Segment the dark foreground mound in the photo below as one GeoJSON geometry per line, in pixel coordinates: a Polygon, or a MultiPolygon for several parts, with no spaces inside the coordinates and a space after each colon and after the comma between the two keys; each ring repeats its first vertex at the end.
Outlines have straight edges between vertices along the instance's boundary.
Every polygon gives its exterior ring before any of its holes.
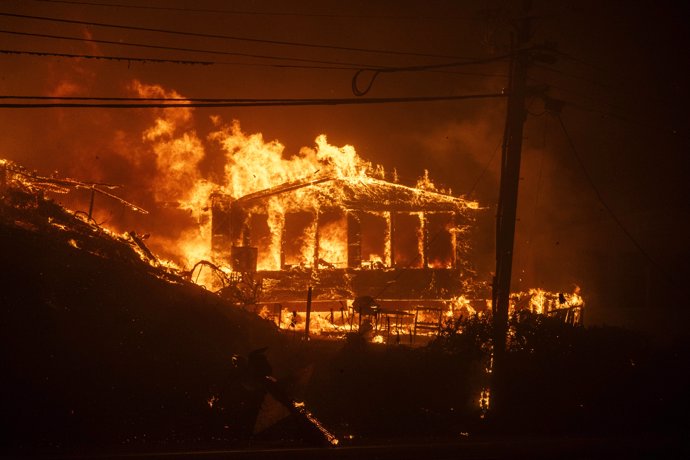
{"type": "MultiPolygon", "coordinates": [[[[0,281],[0,351],[3,368],[0,391],[3,450],[57,450],[94,447],[99,449],[131,445],[155,448],[205,444],[214,438],[229,442],[246,439],[252,428],[251,418],[214,421],[208,404],[213,385],[227,381],[232,355],[267,346],[278,348],[276,330],[256,316],[232,307],[217,296],[141,259],[133,245],[77,218],[51,202],[31,195],[16,193],[0,203],[0,247],[2,270],[0,281]]],[[[241,394],[236,399],[239,405],[244,404],[241,394]]]]}

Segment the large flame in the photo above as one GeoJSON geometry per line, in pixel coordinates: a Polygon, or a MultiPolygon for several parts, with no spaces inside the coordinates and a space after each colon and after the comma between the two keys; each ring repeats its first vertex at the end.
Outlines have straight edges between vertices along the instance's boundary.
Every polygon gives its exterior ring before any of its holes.
{"type": "MultiPolygon", "coordinates": [[[[188,270],[199,261],[212,259],[211,195],[216,191],[234,201],[288,184],[310,181],[319,182],[319,187],[306,187],[269,195],[258,204],[249,205],[250,211],[263,220],[263,234],[248,236],[236,244],[259,246],[257,265],[259,270],[279,270],[286,265],[319,268],[345,268],[348,264],[348,227],[352,209],[347,204],[347,199],[360,199],[383,182],[385,172],[383,167],[364,160],[351,145],[337,146],[329,144],[325,133],[317,136],[312,147],[303,147],[295,154],[289,154],[278,140],[265,140],[261,133],[245,133],[236,119],[226,123],[218,116],[211,117],[213,129],[210,134],[199,135],[195,129],[194,110],[191,106],[154,110],[154,116],[138,134],[136,145],[129,144],[118,137],[115,144],[120,147],[118,154],[137,172],[147,171],[148,176],[140,179],[159,210],[172,210],[183,215],[191,223],[157,235],[154,228],[149,244],[179,267],[188,270]],[[296,210],[306,216],[298,234],[287,235],[289,219],[295,219],[296,210]],[[283,251],[286,238],[292,245],[291,253],[283,251]],[[209,162],[209,151],[222,157],[213,159],[209,162]]],[[[426,170],[413,189],[399,184],[394,170],[392,179],[378,196],[383,201],[388,200],[387,191],[404,189],[406,200],[415,205],[409,212],[392,212],[373,209],[361,215],[361,267],[377,268],[403,266],[424,269],[446,269],[456,266],[457,248],[467,245],[463,227],[456,222],[454,212],[419,213],[425,196],[457,202],[450,194],[433,183],[426,170]],[[402,221],[397,241],[404,237],[416,243],[405,249],[392,242],[393,214],[402,221]],[[367,239],[366,230],[373,228],[381,235],[367,239]],[[430,232],[444,234],[443,238],[429,239],[430,232]]],[[[577,290],[570,294],[557,294],[538,289],[512,295],[511,308],[520,308],[542,314],[558,310],[581,307],[584,303],[577,290]]],[[[159,86],[133,81],[129,89],[140,98],[183,98],[181,94],[159,86]]],[[[474,315],[479,300],[459,296],[447,300],[446,318],[474,315]]],[[[337,330],[346,326],[314,315],[314,330],[337,330]]],[[[199,283],[210,287],[214,281],[208,269],[193,279],[199,283]]],[[[477,209],[477,202],[462,201],[464,208],[477,209]]],[[[438,314],[432,313],[427,322],[436,321],[438,314]]]]}

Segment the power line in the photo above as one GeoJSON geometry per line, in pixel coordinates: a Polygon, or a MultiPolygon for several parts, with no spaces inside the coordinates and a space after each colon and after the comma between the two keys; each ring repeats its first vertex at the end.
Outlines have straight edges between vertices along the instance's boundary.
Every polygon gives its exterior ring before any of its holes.
{"type": "MultiPolygon", "coordinates": [[[[251,107],[307,106],[361,105],[370,104],[405,103],[432,102],[485,99],[506,97],[506,93],[488,93],[454,96],[434,96],[383,98],[345,98],[323,99],[196,99],[186,99],[184,103],[178,99],[166,99],[174,102],[164,102],[163,98],[158,102],[144,102],[140,103],[132,102],[133,98],[78,98],[82,100],[101,100],[120,101],[111,103],[67,102],[7,103],[0,103],[0,108],[19,109],[46,108],[108,108],[115,109],[138,108],[210,108],[251,107]]],[[[17,98],[29,98],[40,99],[44,96],[21,96],[17,98]]],[[[12,96],[4,96],[5,99],[12,99],[12,96]]],[[[138,99],[144,101],[147,99],[138,99]]]]}
{"type": "Polygon", "coordinates": [[[88,38],[81,38],[47,34],[2,30],[0,30],[1,33],[13,35],[66,40],[113,45],[153,49],[188,52],[236,56],[265,59],[323,64],[344,65],[350,65],[359,68],[371,68],[374,66],[357,64],[339,61],[330,61],[301,58],[293,58],[282,56],[265,55],[248,53],[235,52],[215,50],[206,50],[200,49],[147,44],[105,40],[88,38]]]}
{"type": "MultiPolygon", "coordinates": [[[[153,101],[160,102],[204,102],[227,103],[247,103],[273,101],[291,101],[294,100],[285,98],[281,99],[275,98],[271,99],[253,98],[198,98],[176,97],[106,97],[84,96],[45,96],[23,95],[0,95],[0,100],[48,100],[71,101],[97,101],[140,102],[149,102],[153,101]]],[[[297,100],[304,101],[322,100],[318,98],[303,98],[297,100]]]]}
{"type": "Polygon", "coordinates": [[[499,148],[501,147],[503,142],[500,142],[493,151],[490,158],[468,192],[464,195],[469,197],[472,196],[478,185],[487,172],[490,166],[496,158],[499,148]]]}
{"type": "Polygon", "coordinates": [[[357,96],[362,96],[368,93],[372,87],[375,80],[382,73],[394,73],[405,72],[430,71],[453,67],[477,65],[487,63],[503,60],[512,56],[511,54],[503,55],[466,61],[440,64],[399,67],[385,67],[377,68],[359,69],[353,76],[351,84],[353,94],[357,96]],[[372,72],[372,76],[364,89],[360,89],[358,83],[358,79],[362,73],[367,71],[372,72]]]}
{"type": "MultiPolygon", "coordinates": [[[[231,62],[227,61],[205,60],[190,60],[155,58],[146,58],[130,56],[97,55],[58,53],[52,52],[0,49],[0,54],[15,55],[26,55],[42,57],[60,57],[78,59],[106,60],[119,61],[151,63],[166,63],[190,65],[220,65],[243,66],[261,67],[284,68],[328,70],[356,70],[360,67],[352,66],[327,66],[267,63],[231,62]]],[[[489,76],[501,76],[495,75],[472,73],[446,72],[455,74],[466,75],[489,76]]]]}
{"type": "Polygon", "coordinates": [[[572,139],[562,119],[558,113],[556,116],[573,154],[586,179],[596,196],[598,200],[612,219],[620,229],[633,244],[643,257],[662,274],[668,283],[674,287],[678,287],[675,281],[656,260],[649,255],[649,254],[629,231],[617,216],[613,210],[604,199],[599,189],[593,180],[587,168],[579,155],[572,139]]]}
{"type": "Polygon", "coordinates": [[[600,72],[605,72],[602,68],[583,59],[565,52],[559,50],[551,47],[546,49],[546,51],[554,53],[566,59],[576,63],[582,64],[600,72]]]}
{"type": "Polygon", "coordinates": [[[660,124],[658,120],[656,119],[641,120],[628,117],[612,111],[603,110],[585,106],[565,100],[563,101],[568,107],[572,107],[582,111],[599,114],[603,117],[609,117],[639,128],[643,128],[647,131],[651,125],[659,129],[663,129],[674,136],[682,138],[686,140],[690,140],[690,135],[674,127],[660,124]]]}
{"type": "MultiPolygon", "coordinates": [[[[200,65],[204,66],[217,65],[278,68],[283,69],[330,70],[359,70],[361,67],[353,66],[330,66],[266,63],[234,62],[228,61],[206,60],[190,60],[159,58],[126,56],[122,55],[101,55],[58,53],[45,51],[13,50],[6,49],[0,49],[0,54],[13,55],[26,55],[40,57],[52,57],[78,59],[102,60],[128,62],[155,63],[165,63],[187,65],[200,65]]],[[[468,76],[495,77],[505,77],[508,75],[496,73],[470,72],[447,71],[439,70],[438,71],[430,70],[429,73],[440,73],[449,75],[468,76]]]]}
{"type": "Polygon", "coordinates": [[[540,64],[534,64],[533,63],[534,67],[549,71],[567,77],[578,80],[595,85],[608,90],[612,89],[612,85],[577,75],[552,67],[548,65],[540,64]]]}
{"type": "Polygon", "coordinates": [[[173,59],[149,58],[140,58],[128,56],[89,55],[83,54],[74,54],[34,51],[16,50],[0,49],[0,54],[13,55],[25,55],[46,57],[57,57],[77,59],[109,60],[114,61],[140,62],[147,63],[166,63],[190,65],[211,65],[216,62],[210,61],[187,60],[173,59]]]}
{"type": "Polygon", "coordinates": [[[38,2],[87,6],[98,6],[115,8],[136,9],[164,11],[171,11],[189,13],[206,13],[236,15],[277,16],[311,17],[318,18],[343,18],[366,19],[381,19],[394,20],[398,19],[407,20],[446,20],[450,19],[457,20],[473,20],[474,18],[455,16],[435,16],[401,15],[396,16],[386,15],[369,15],[313,13],[275,12],[266,12],[246,10],[229,10],[219,9],[197,8],[163,7],[159,6],[139,5],[134,5],[114,3],[91,2],[68,0],[33,0],[38,2]]]}
{"type": "Polygon", "coordinates": [[[338,66],[350,66],[350,70],[373,70],[376,74],[384,72],[429,71],[447,68],[481,64],[503,59],[507,56],[492,57],[474,60],[475,61],[461,61],[441,64],[427,65],[422,65],[403,67],[385,67],[339,61],[331,61],[280,56],[266,55],[226,51],[189,48],[126,42],[77,37],[70,37],[58,35],[13,31],[0,30],[0,33],[14,35],[56,39],[123,46],[176,51],[237,56],[265,59],[323,64],[330,64],[338,66]]]}
{"type": "Polygon", "coordinates": [[[543,85],[547,86],[549,89],[553,89],[568,93],[587,100],[604,105],[609,106],[614,109],[625,110],[623,107],[617,105],[603,100],[599,97],[595,97],[586,93],[580,91],[574,90],[550,83],[545,82],[540,79],[532,77],[527,77],[536,84],[543,85]]]}
{"type": "Polygon", "coordinates": [[[466,59],[470,60],[475,58],[460,57],[456,56],[388,50],[332,45],[327,45],[303,42],[264,39],[220,34],[202,33],[126,25],[109,23],[93,22],[68,19],[0,12],[0,16],[73,24],[93,26],[108,28],[131,30],[189,36],[204,38],[220,39],[285,46],[290,46],[349,51],[406,56],[429,57],[451,59],[466,59]]]}

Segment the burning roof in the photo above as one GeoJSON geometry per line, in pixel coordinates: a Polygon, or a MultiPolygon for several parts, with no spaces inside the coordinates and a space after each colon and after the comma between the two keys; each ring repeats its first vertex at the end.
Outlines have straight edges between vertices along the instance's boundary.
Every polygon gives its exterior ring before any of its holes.
{"type": "Polygon", "coordinates": [[[351,210],[378,212],[385,211],[416,212],[420,211],[451,212],[460,212],[470,209],[478,209],[477,203],[437,191],[411,187],[368,176],[357,176],[350,178],[326,177],[289,182],[244,196],[237,200],[238,204],[245,205],[258,200],[264,200],[270,197],[302,189],[295,200],[287,200],[288,211],[301,210],[308,206],[328,208],[336,206],[351,210]]]}

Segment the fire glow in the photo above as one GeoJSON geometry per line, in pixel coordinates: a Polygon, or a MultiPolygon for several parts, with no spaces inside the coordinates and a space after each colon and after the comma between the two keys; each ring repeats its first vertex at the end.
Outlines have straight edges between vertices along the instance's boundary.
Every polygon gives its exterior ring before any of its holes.
{"type": "MultiPolygon", "coordinates": [[[[324,134],[317,136],[312,147],[304,147],[289,157],[280,141],[266,141],[261,133],[247,134],[236,120],[226,124],[217,116],[211,116],[213,131],[203,140],[193,128],[193,108],[160,109],[151,124],[141,131],[137,147],[117,150],[134,170],[142,164],[150,163],[155,168],[147,187],[157,207],[179,210],[193,223],[176,232],[155,232],[148,241],[157,263],[187,273],[191,280],[274,322],[282,329],[316,334],[341,336],[353,330],[371,329],[372,340],[382,343],[401,336],[434,335],[445,321],[487,312],[488,287],[473,275],[466,256],[474,215],[481,210],[477,202],[454,196],[435,184],[425,170],[414,186],[399,184],[396,170],[387,173],[382,166],[364,160],[351,145],[332,146],[324,134]],[[212,174],[202,167],[210,147],[222,153],[222,167],[212,174]],[[314,288],[314,299],[307,308],[305,300],[307,289],[314,288]],[[357,299],[372,299],[368,302],[357,304],[357,299]]],[[[583,303],[578,290],[571,294],[555,294],[537,288],[513,295],[510,308],[542,314],[563,313],[567,322],[580,323],[583,303]]],[[[129,88],[140,97],[181,97],[176,92],[134,81],[129,88]]],[[[127,232],[143,256],[151,258],[135,232],[127,232]]]]}

